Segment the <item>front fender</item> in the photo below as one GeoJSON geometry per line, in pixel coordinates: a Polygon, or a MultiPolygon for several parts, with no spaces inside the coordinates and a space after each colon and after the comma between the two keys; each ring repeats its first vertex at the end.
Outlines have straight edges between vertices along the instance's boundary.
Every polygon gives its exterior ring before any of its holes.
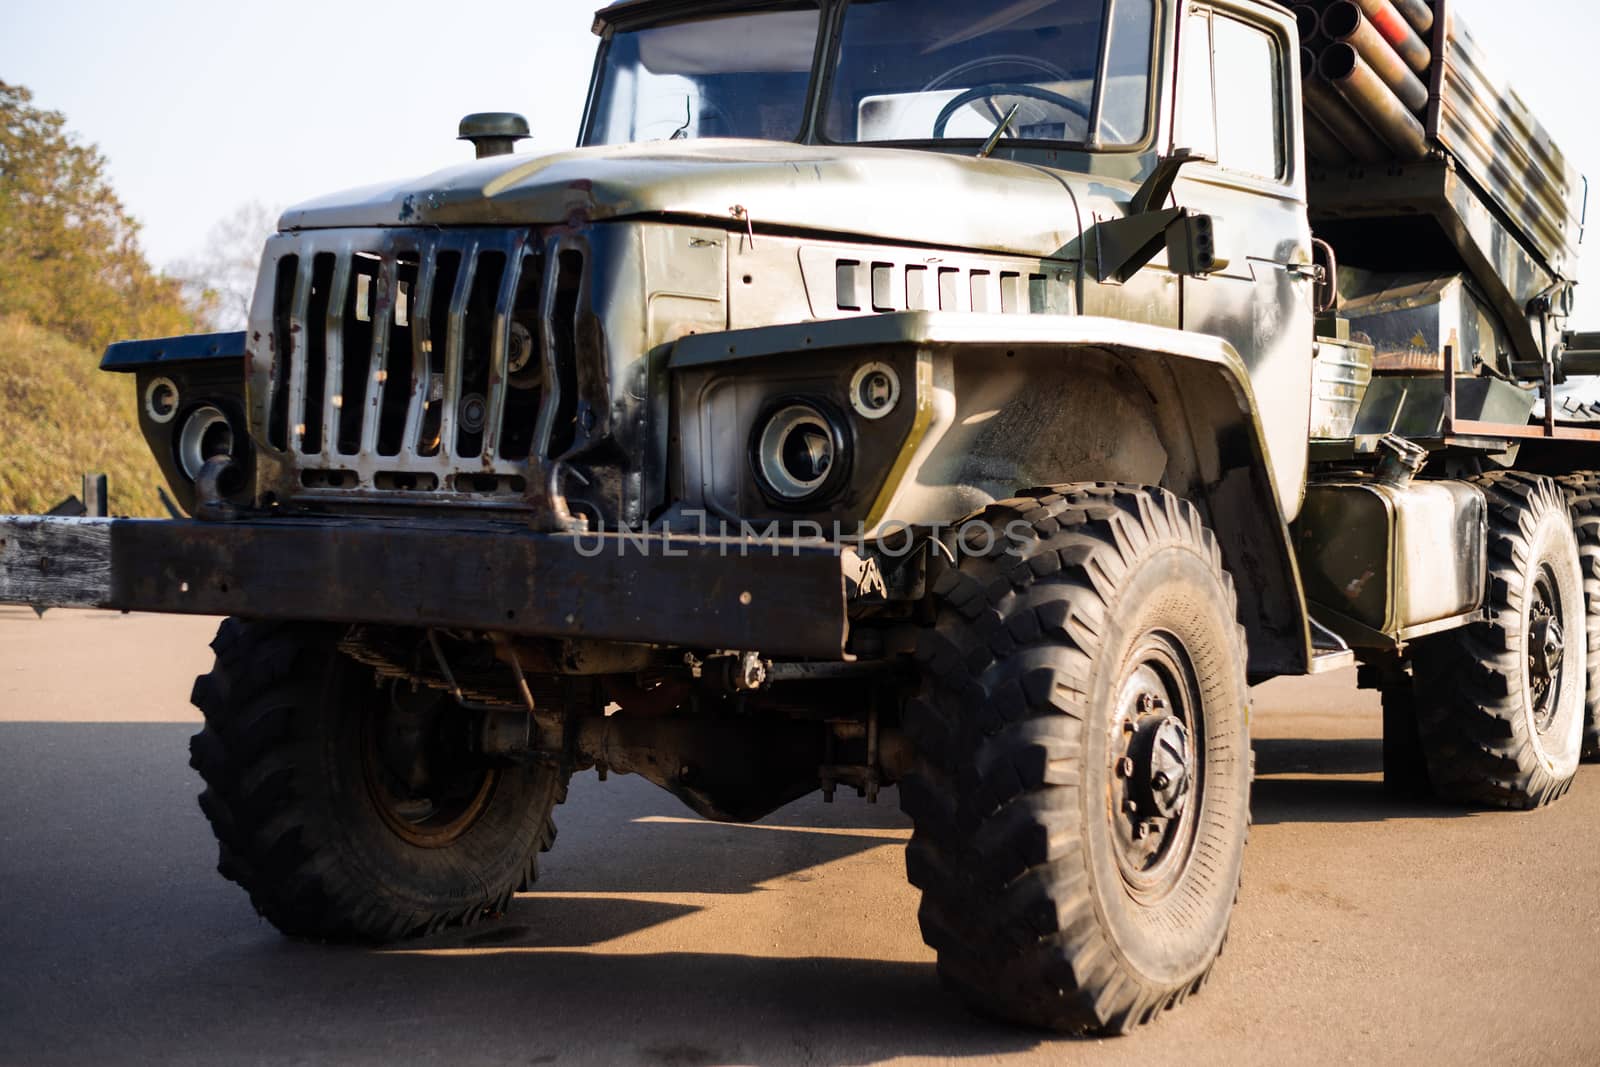
{"type": "Polygon", "coordinates": [[[916,372],[905,393],[915,410],[888,475],[865,496],[860,512],[870,532],[895,524],[950,524],[1025,487],[1099,481],[1159,485],[1196,503],[1219,538],[1225,562],[1238,587],[1242,623],[1250,638],[1250,671],[1257,677],[1304,673],[1312,660],[1308,613],[1288,527],[1301,505],[1305,441],[1268,441],[1245,364],[1230,344],[1217,338],[1117,320],[1078,316],[987,315],[910,312],[693,336],[678,342],[670,365],[679,373],[762,377],[766,367],[818,366],[889,357],[916,372]]]}
{"type": "Polygon", "coordinates": [[[232,332],[117,342],[107,347],[99,369],[134,376],[138,426],[178,505],[192,515],[196,509],[196,485],[179,458],[179,444],[189,420],[219,412],[228,421],[234,443],[233,455],[242,476],[228,501],[241,506],[252,502],[254,452],[249,443],[244,394],[246,333],[232,332]]]}

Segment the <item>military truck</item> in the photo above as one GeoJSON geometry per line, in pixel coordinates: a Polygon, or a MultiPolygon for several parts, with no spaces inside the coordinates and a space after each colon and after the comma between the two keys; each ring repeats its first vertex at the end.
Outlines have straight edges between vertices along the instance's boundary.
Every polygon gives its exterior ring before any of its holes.
{"type": "Polygon", "coordinates": [[[514,153],[528,126],[510,113],[469,116],[475,161],[290,209],[266,247],[248,333],[115,344],[104,367],[133,377],[140,423],[187,520],[0,519],[0,600],[227,616],[192,695],[206,719],[191,748],[224,874],[285,934],[332,941],[389,942],[495,916],[533,883],[573,773],[642,774],[711,820],[756,820],[809,793],[897,791],[915,827],[906,862],[941,978],[978,1012],[1047,1028],[1118,1033],[1147,1022],[1203,986],[1226,939],[1249,825],[1251,683],[1352,667],[1383,696],[1387,781],[1468,805],[1531,809],[1559,799],[1595,745],[1600,686],[1600,441],[1580,378],[1600,369],[1600,343],[1567,332],[1585,187],[1442,1],[1366,0],[1289,9],[1257,0],[709,0],[625,0],[598,13],[599,52],[578,149],[541,156],[514,153]]]}

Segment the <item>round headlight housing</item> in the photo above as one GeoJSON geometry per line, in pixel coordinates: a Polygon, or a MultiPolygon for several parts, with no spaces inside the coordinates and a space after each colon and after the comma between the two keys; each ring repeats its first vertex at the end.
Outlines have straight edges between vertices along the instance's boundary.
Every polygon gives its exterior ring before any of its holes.
{"type": "Polygon", "coordinates": [[[177,385],[172,379],[164,376],[153,378],[146,386],[143,399],[145,416],[154,424],[163,425],[170,423],[177,415],[180,404],[181,395],[177,385]]]}
{"type": "Polygon", "coordinates": [[[196,408],[186,416],[179,430],[175,443],[178,462],[185,475],[192,481],[196,480],[207,461],[218,456],[235,458],[237,445],[233,426],[227,415],[216,406],[203,405],[196,408]]]}
{"type": "Polygon", "coordinates": [[[850,396],[852,407],[863,418],[874,421],[885,418],[894,411],[900,399],[901,388],[898,374],[891,365],[880,362],[863,364],[855,373],[850,386],[850,396]]]}
{"type": "Polygon", "coordinates": [[[752,465],[763,490],[776,502],[786,506],[817,503],[831,495],[847,479],[850,458],[848,440],[841,422],[828,405],[809,399],[791,399],[775,405],[757,425],[752,444],[752,465]]]}

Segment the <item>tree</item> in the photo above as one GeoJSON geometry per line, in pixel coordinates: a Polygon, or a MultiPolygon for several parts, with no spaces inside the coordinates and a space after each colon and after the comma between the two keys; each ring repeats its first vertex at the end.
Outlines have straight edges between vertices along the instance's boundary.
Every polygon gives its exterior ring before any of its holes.
{"type": "Polygon", "coordinates": [[[201,317],[209,329],[217,331],[244,330],[246,326],[265,242],[276,230],[279,211],[256,200],[241,205],[211,228],[203,251],[197,257],[170,265],[167,272],[183,281],[189,302],[201,310],[201,317]]]}
{"type": "Polygon", "coordinates": [[[192,331],[196,320],[178,281],[156,274],[145,259],[137,242],[139,227],[115,195],[105,175],[106,159],[92,146],[79,144],[66,132],[64,115],[35,107],[29,90],[0,81],[0,314],[16,315],[81,344],[97,347],[122,338],[163,336],[192,331]]]}

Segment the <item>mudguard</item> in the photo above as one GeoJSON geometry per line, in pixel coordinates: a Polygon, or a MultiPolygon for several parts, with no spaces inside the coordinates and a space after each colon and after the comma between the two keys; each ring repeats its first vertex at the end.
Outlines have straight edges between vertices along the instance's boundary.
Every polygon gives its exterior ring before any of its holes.
{"type": "MultiPolygon", "coordinates": [[[[714,383],[715,375],[761,378],[764,369],[888,358],[908,367],[913,352],[916,380],[905,387],[917,410],[877,496],[859,514],[871,533],[898,524],[950,524],[1019,489],[1079,482],[1114,481],[1161,486],[1196,503],[1221,543],[1223,558],[1238,587],[1242,623],[1249,636],[1251,674],[1258,678],[1307,673],[1312,662],[1309,615],[1288,526],[1301,506],[1306,441],[1268,442],[1246,366],[1231,344],[1214,337],[1102,318],[905,312],[692,336],[678,342],[669,363],[676,376],[714,383]]],[[[693,468],[713,462],[685,445],[683,484],[691,490],[705,480],[693,468]]],[[[683,404],[682,440],[717,439],[694,426],[701,415],[683,404]]]]}

